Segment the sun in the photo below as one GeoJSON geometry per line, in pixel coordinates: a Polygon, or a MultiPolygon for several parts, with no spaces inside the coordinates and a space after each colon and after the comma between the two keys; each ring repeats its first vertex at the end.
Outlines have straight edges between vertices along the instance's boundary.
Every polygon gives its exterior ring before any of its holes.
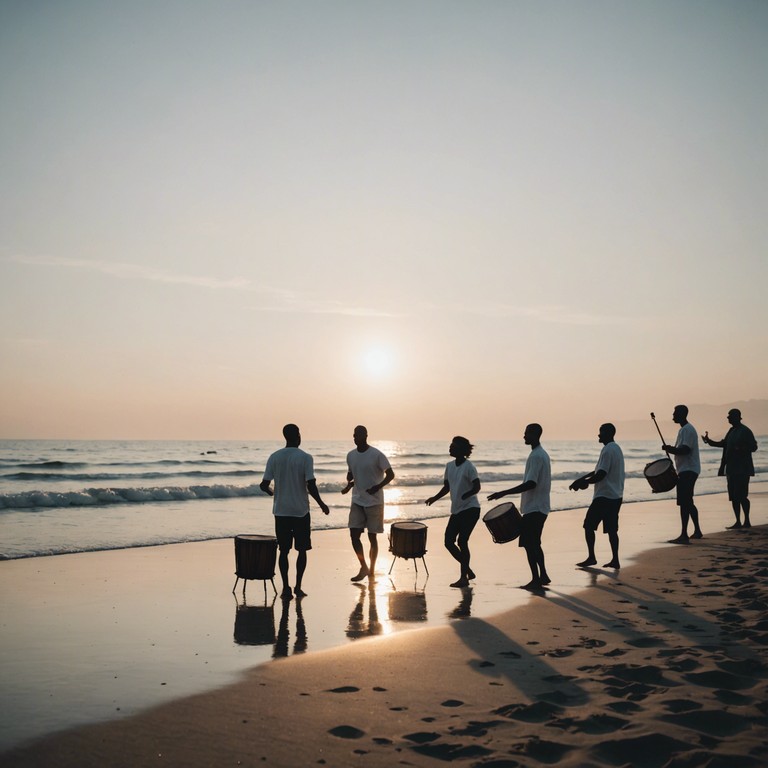
{"type": "Polygon", "coordinates": [[[394,356],[389,349],[382,347],[371,347],[365,351],[363,358],[363,362],[366,372],[371,376],[377,378],[384,378],[392,373],[394,366],[394,356]]]}

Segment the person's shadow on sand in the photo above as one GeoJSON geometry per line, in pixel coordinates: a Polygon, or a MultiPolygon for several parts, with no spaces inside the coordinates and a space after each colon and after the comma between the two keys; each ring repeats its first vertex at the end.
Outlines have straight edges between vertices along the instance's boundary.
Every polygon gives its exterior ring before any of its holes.
{"type": "Polygon", "coordinates": [[[574,680],[565,678],[540,655],[535,654],[509,637],[487,621],[473,617],[452,624],[454,631],[465,644],[478,658],[467,660],[479,674],[497,678],[503,678],[527,697],[556,707],[581,705],[589,701],[589,694],[574,680]],[[551,683],[552,692],[541,691],[551,683]]]}

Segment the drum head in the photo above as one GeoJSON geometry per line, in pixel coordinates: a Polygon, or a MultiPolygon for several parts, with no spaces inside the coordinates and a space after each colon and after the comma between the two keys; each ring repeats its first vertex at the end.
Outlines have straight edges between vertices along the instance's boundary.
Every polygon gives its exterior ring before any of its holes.
{"type": "Polygon", "coordinates": [[[644,473],[646,477],[652,477],[664,474],[669,471],[672,466],[672,460],[665,458],[664,459],[660,459],[650,463],[645,467],[644,473]]]}
{"type": "Polygon", "coordinates": [[[397,522],[392,524],[391,528],[396,528],[402,530],[419,530],[426,527],[425,523],[417,522],[397,522]]]}
{"type": "Polygon", "coordinates": [[[511,510],[516,510],[515,505],[511,502],[506,502],[494,507],[483,516],[483,521],[491,520],[502,516],[506,514],[511,510]]]}
{"type": "Polygon", "coordinates": [[[266,535],[248,534],[243,535],[238,535],[234,538],[238,540],[253,541],[271,541],[275,540],[275,536],[266,535]]]}

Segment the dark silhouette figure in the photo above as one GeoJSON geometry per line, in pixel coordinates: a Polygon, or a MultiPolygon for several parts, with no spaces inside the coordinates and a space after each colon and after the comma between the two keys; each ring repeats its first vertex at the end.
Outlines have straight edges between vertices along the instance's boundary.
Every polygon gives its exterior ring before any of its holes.
{"type": "Polygon", "coordinates": [[[520,493],[522,519],[519,546],[525,549],[531,573],[531,581],[522,587],[531,590],[539,590],[551,582],[546,570],[544,553],[541,543],[541,535],[550,509],[551,465],[549,456],[540,444],[540,440],[543,430],[539,424],[534,423],[527,426],[524,433],[524,442],[532,448],[526,463],[523,483],[503,491],[493,493],[488,496],[488,500],[497,500],[507,495],[520,493]]]}
{"type": "Polygon", "coordinates": [[[698,510],[694,502],[694,487],[701,470],[698,441],[698,435],[693,425],[688,422],[688,408],[684,405],[676,405],[673,412],[673,422],[680,425],[675,445],[663,445],[662,450],[674,456],[675,467],[678,475],[678,479],[676,487],[676,500],[680,509],[681,527],[681,535],[668,543],[689,544],[688,527],[689,519],[693,524],[694,530],[691,538],[698,539],[703,537],[700,527],[698,510]]]}
{"type": "Polygon", "coordinates": [[[733,409],[728,412],[727,419],[731,426],[722,441],[711,440],[706,431],[702,439],[704,443],[713,447],[723,447],[723,452],[718,474],[720,476],[726,475],[728,494],[735,517],[735,524],[727,527],[734,529],[747,528],[751,527],[750,516],[750,502],[748,498],[749,486],[749,478],[755,474],[752,454],[758,447],[753,432],[741,422],[741,413],[739,409],[733,409]],[[740,522],[742,509],[744,514],[744,523],[740,522]]]}
{"type": "Polygon", "coordinates": [[[588,552],[588,557],[576,566],[584,567],[596,565],[595,546],[595,532],[602,521],[604,531],[608,536],[613,558],[602,567],[620,569],[618,528],[619,524],[619,511],[622,504],[625,474],[623,453],[614,439],[616,430],[614,424],[606,423],[599,427],[598,440],[603,446],[595,470],[575,480],[568,488],[575,491],[587,489],[591,483],[595,485],[593,499],[586,513],[583,525],[588,552]]]}
{"type": "Polygon", "coordinates": [[[444,477],[444,484],[438,493],[426,500],[425,504],[429,506],[449,493],[451,498],[451,513],[445,530],[444,541],[445,547],[460,564],[460,578],[449,586],[458,588],[467,587],[470,579],[474,579],[475,575],[470,566],[471,555],[468,542],[480,514],[480,505],[477,495],[482,487],[475,467],[468,459],[474,447],[467,438],[455,435],[449,447],[449,455],[455,459],[447,464],[444,477]]]}
{"type": "Polygon", "coordinates": [[[302,589],[302,581],[307,561],[307,551],[311,549],[311,526],[308,496],[312,496],[325,515],[329,515],[329,508],[322,500],[316,485],[312,456],[299,448],[301,441],[300,429],[294,424],[286,424],[282,431],[287,445],[269,456],[260,488],[263,492],[273,497],[273,512],[275,519],[275,528],[279,551],[278,565],[283,584],[281,598],[290,600],[295,592],[296,597],[302,597],[306,594],[302,589]],[[289,579],[289,552],[293,546],[297,551],[295,587],[292,594],[289,579]],[[274,491],[269,487],[274,479],[274,491]]]}
{"type": "Polygon", "coordinates": [[[356,582],[366,578],[375,579],[375,566],[378,553],[378,534],[384,532],[384,499],[382,489],[394,479],[394,473],[386,456],[378,449],[368,444],[368,433],[365,426],[359,425],[354,428],[353,437],[356,448],[348,453],[347,458],[348,471],[347,476],[347,484],[341,491],[342,495],[352,490],[352,495],[348,525],[353,548],[360,564],[359,572],[350,579],[356,582]],[[368,563],[366,561],[361,536],[367,527],[370,547],[368,563]]]}

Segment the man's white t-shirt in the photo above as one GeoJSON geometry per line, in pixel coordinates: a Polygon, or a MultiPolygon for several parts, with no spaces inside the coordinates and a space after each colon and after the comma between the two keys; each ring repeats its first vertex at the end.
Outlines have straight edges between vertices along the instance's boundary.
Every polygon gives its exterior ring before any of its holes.
{"type": "Polygon", "coordinates": [[[468,459],[457,465],[454,460],[447,464],[444,479],[449,484],[451,503],[451,514],[457,514],[466,509],[481,507],[478,498],[475,493],[464,501],[461,497],[472,489],[474,481],[479,478],[475,467],[468,459]]]}
{"type": "Polygon", "coordinates": [[[365,451],[361,452],[356,448],[347,454],[347,464],[354,480],[351,502],[364,507],[382,505],[384,501],[383,488],[374,495],[368,494],[367,489],[379,484],[384,478],[386,470],[391,468],[389,461],[385,455],[378,449],[369,445],[365,451]]]}
{"type": "Polygon", "coordinates": [[[307,482],[314,479],[313,460],[311,455],[297,447],[285,447],[270,455],[265,468],[264,479],[268,482],[274,480],[273,512],[274,516],[289,516],[302,517],[310,511],[307,482]]]}
{"type": "Polygon", "coordinates": [[[521,515],[539,511],[547,515],[550,511],[551,467],[550,457],[540,444],[539,445],[532,449],[526,462],[524,478],[524,482],[531,481],[536,482],[536,487],[521,494],[521,515]]]}
{"type": "Polygon", "coordinates": [[[678,473],[686,471],[695,472],[698,476],[701,471],[698,436],[696,431],[692,424],[687,423],[680,428],[677,436],[675,447],[686,446],[690,447],[690,452],[684,455],[675,453],[674,457],[675,465],[678,473]]]}
{"type": "Polygon", "coordinates": [[[600,481],[595,483],[593,498],[603,497],[610,499],[619,499],[623,498],[625,472],[623,452],[618,444],[612,441],[603,446],[594,472],[601,470],[606,471],[606,476],[600,481]]]}

